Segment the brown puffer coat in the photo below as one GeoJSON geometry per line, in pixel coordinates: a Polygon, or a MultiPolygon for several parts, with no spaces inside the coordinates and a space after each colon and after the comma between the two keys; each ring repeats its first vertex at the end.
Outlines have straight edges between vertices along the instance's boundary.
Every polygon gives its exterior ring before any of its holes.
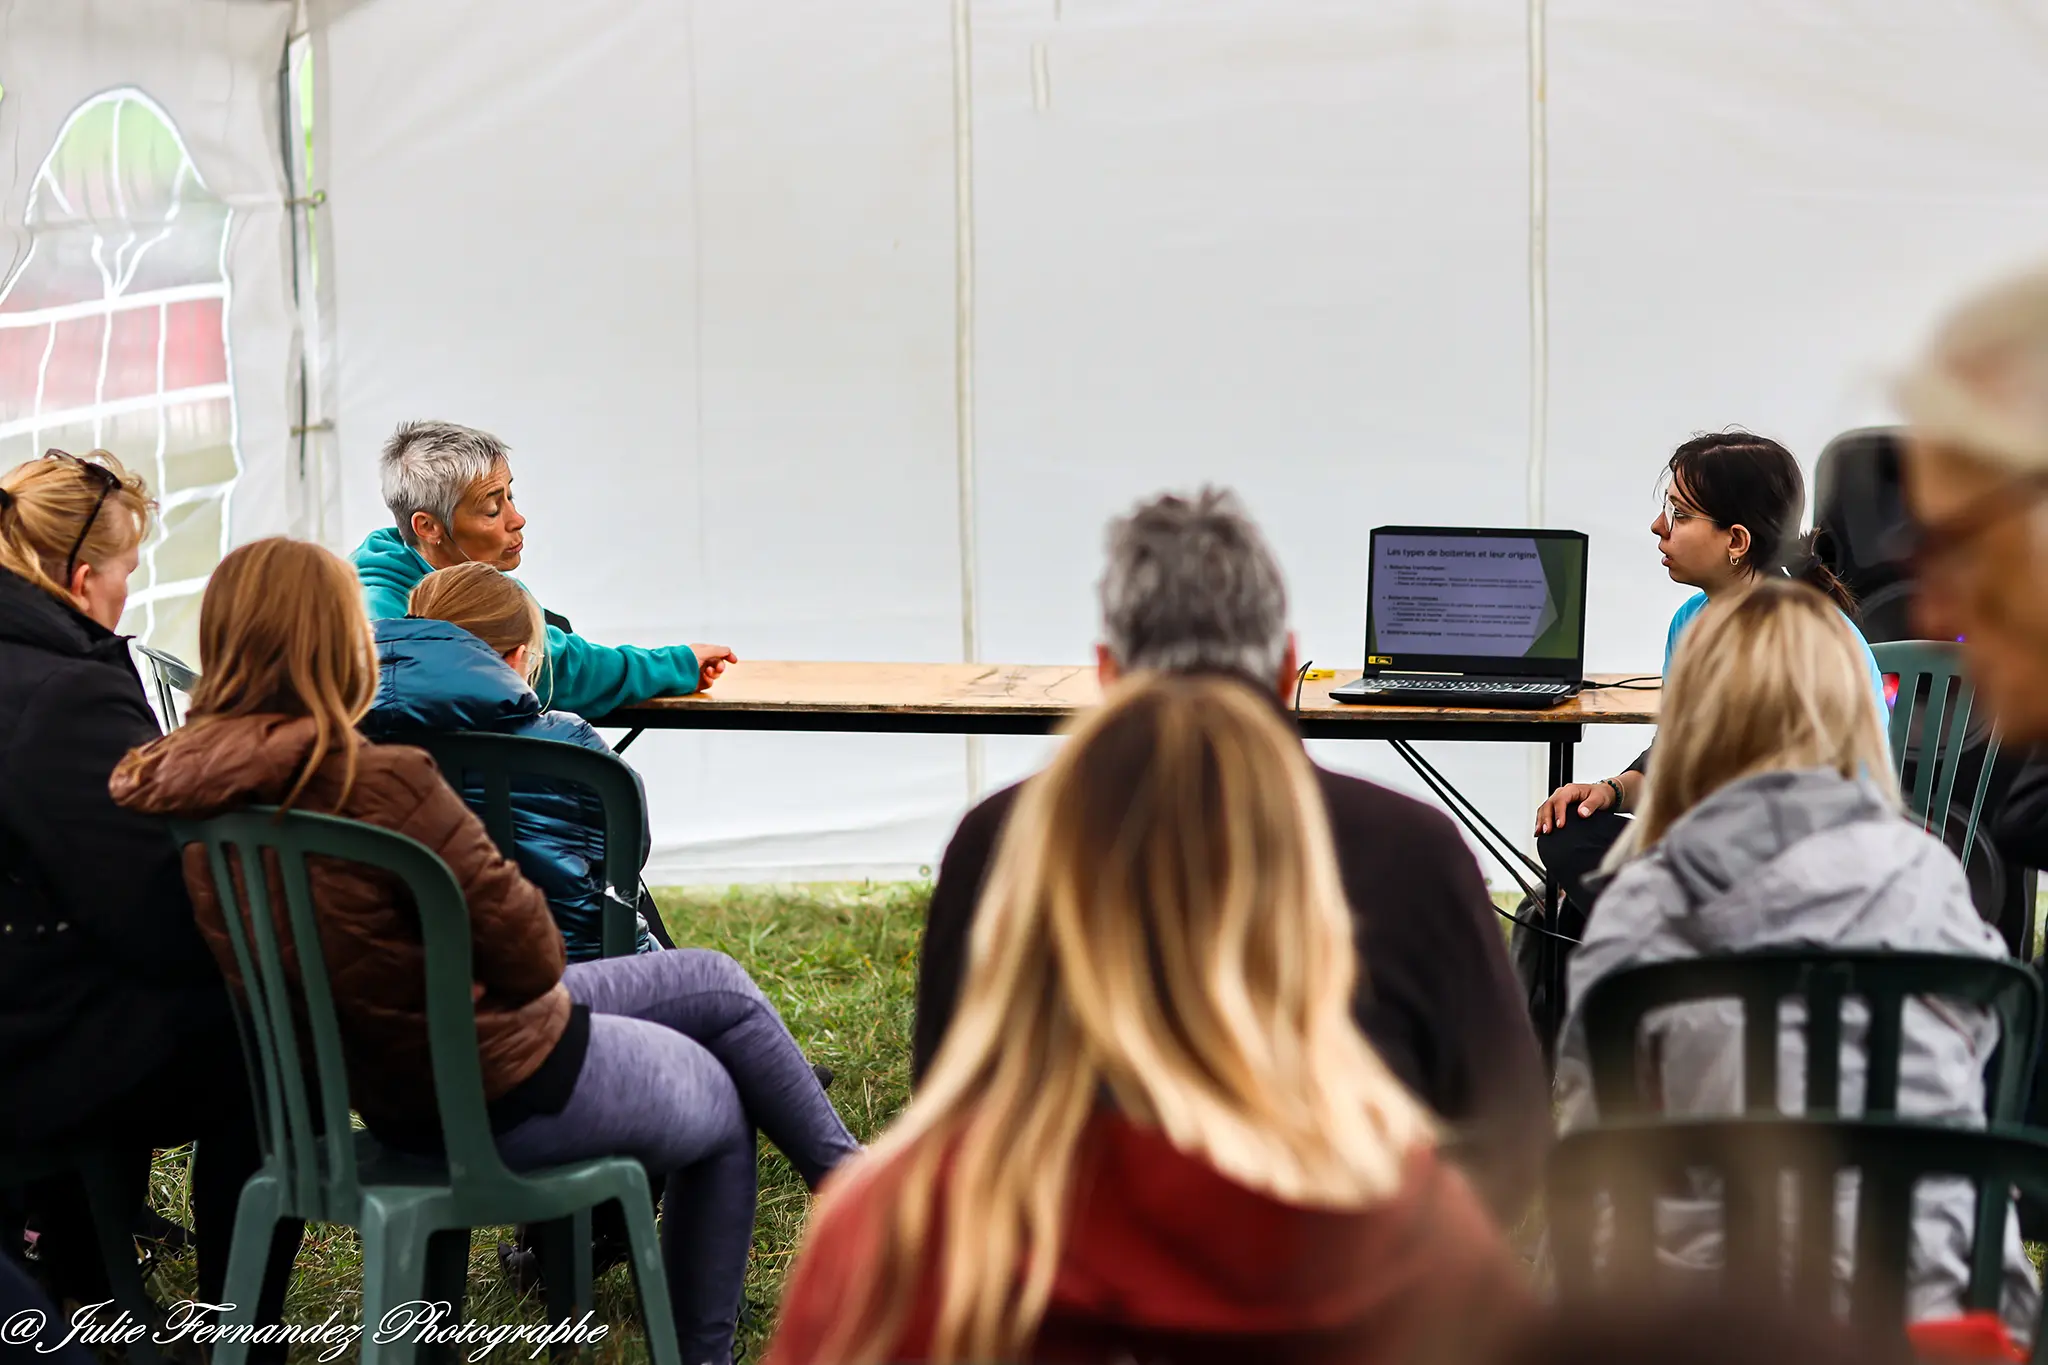
{"type": "MultiPolygon", "coordinates": [[[[543,894],[498,853],[483,826],[419,748],[358,742],[357,776],[345,802],[336,808],[344,761],[330,753],[294,805],[296,809],[341,815],[405,834],[423,843],[449,865],[470,906],[477,1032],[486,1100],[496,1100],[535,1072],[567,1028],[572,1003],[562,982],[565,950],[543,894]]],[[[395,1132],[438,1129],[424,1006],[424,952],[411,899],[395,879],[356,865],[314,858],[310,875],[356,1109],[372,1128],[395,1132]]],[[[141,813],[172,818],[204,818],[251,804],[274,804],[289,791],[313,744],[310,718],[248,717],[183,728],[134,752],[115,772],[110,787],[116,803],[141,813]]],[[[220,904],[201,846],[185,848],[185,876],[201,931],[230,980],[240,984],[220,904]]],[[[289,973],[297,980],[282,894],[272,896],[289,973]]]]}

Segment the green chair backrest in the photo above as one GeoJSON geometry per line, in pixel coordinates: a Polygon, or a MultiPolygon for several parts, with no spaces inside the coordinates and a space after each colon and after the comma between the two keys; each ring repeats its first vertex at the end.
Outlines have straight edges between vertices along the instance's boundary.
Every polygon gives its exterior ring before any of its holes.
{"type": "Polygon", "coordinates": [[[204,846],[243,988],[236,1003],[263,1149],[270,1162],[283,1173],[288,1214],[317,1221],[354,1222],[360,1194],[340,1029],[318,929],[307,860],[314,857],[361,865],[387,873],[416,907],[424,944],[427,1029],[445,1153],[452,1182],[484,1192],[518,1182],[499,1157],[486,1114],[475,1024],[469,917],[463,893],[446,865],[427,846],[390,830],[331,816],[253,807],[202,821],[172,822],[178,843],[204,846]],[[297,982],[288,975],[282,951],[287,941],[294,952],[297,982]]]}
{"type": "MultiPolygon", "coordinates": [[[[1840,1112],[1842,1009],[1845,1000],[1861,999],[1867,1012],[1863,1116],[1896,1116],[1904,1008],[1908,998],[1930,996],[1990,1008],[1999,1018],[2001,1033],[1987,1090],[1987,1120],[1993,1124],[2023,1121],[2043,1012],[2042,986],[2032,972],[2009,960],[1929,953],[1773,949],[1640,965],[1604,977],[1586,992],[1582,1007],[1597,1111],[1604,1121],[1648,1116],[1637,1060],[1640,1025],[1650,1011],[1678,1004],[1733,998],[1741,1001],[1744,1107],[1752,1116],[1778,1112],[1780,1004],[1789,997],[1805,1003],[1805,1104],[1808,1115],[1825,1116],[1840,1112]]],[[[1972,1301],[1994,1303],[2002,1241],[1981,1237],[1972,1273],[1972,1301]]],[[[1979,1228],[2002,1224],[2005,1201],[1988,1190],[1980,1197],[1979,1228]]]]}
{"type": "MultiPolygon", "coordinates": [[[[1898,1333],[1904,1327],[1914,1186],[1925,1177],[1960,1176],[2006,1203],[2010,1187],[2048,1197],[2048,1135],[2022,1130],[1987,1132],[1897,1121],[1741,1117],[1677,1122],[1632,1121],[1602,1125],[1565,1136],[1551,1154],[1546,1201],[1560,1295],[1568,1303],[1601,1293],[1637,1295],[1656,1266],[1656,1201],[1700,1171],[1719,1176],[1723,1235],[1722,1295],[1735,1307],[1789,1294],[1794,1302],[1827,1313],[1833,1307],[1836,1175],[1850,1169],[1860,1172],[1849,1310],[1852,1322],[1872,1332],[1898,1333]],[[1785,1174],[1790,1173],[1796,1222],[1784,1216],[1785,1174]],[[1794,1239],[1789,1281],[1784,1246],[1789,1231],[1794,1239]]],[[[2048,1363],[2048,1337],[2036,1322],[2032,1360],[2048,1363]]],[[[2001,1219],[1988,1238],[2002,1253],[2004,1224],[2001,1219]]]]}
{"type": "MultiPolygon", "coordinates": [[[[1882,673],[1898,677],[1898,688],[1889,721],[1890,750],[1894,771],[1904,783],[1906,757],[1917,719],[1921,741],[1911,788],[1903,791],[1910,813],[1939,838],[1944,834],[1965,749],[1975,692],[1963,671],[1960,646],[1931,640],[1877,643],[1870,648],[1882,673]]],[[[1986,747],[1960,852],[1961,859],[1967,866],[1998,750],[1998,740],[1994,733],[1986,747]]]]}
{"type": "Polygon", "coordinates": [[[602,929],[604,956],[628,955],[633,951],[640,876],[646,852],[645,797],[638,775],[618,756],[564,742],[481,732],[460,731],[390,736],[393,741],[427,750],[450,783],[468,799],[472,780],[481,786],[484,800],[483,822],[503,856],[517,860],[512,798],[514,781],[524,778],[548,779],[592,790],[602,805],[605,830],[605,879],[612,891],[602,929]]]}
{"type": "Polygon", "coordinates": [[[1771,949],[1638,965],[1601,978],[1586,993],[1582,1005],[1596,1104],[1602,1119],[1641,1115],[1647,1104],[1636,1063],[1639,1026],[1650,1011],[1678,1004],[1733,998],[1743,1005],[1744,1106],[1752,1114],[1778,1111],[1780,1002],[1790,997],[1805,1003],[1805,1092],[1807,1113],[1839,1112],[1842,1006],[1846,999],[1862,999],[1868,1013],[1863,1113],[1870,1115],[1896,1114],[1904,1004],[1909,998],[1932,996],[1993,1009],[2002,1031],[1988,1096],[1990,1122],[2021,1119],[2043,1012],[2042,985],[2030,971],[2007,959],[1911,952],[1771,949]]]}

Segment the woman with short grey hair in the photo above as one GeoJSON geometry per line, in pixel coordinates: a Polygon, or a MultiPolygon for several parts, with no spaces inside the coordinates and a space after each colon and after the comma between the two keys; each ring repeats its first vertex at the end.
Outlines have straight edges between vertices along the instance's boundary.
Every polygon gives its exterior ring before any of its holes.
{"type": "MultiPolygon", "coordinates": [[[[402,423],[380,454],[380,488],[395,525],[372,533],[349,557],[364,587],[366,609],[372,621],[405,617],[409,593],[429,572],[473,561],[510,573],[521,565],[527,520],[515,504],[507,446],[490,433],[443,421],[402,423]]],[[[737,657],[727,645],[697,644],[651,648],[599,645],[576,634],[565,619],[549,613],[547,655],[536,686],[545,706],[592,718],[660,696],[688,694],[710,685],[737,657]]]]}

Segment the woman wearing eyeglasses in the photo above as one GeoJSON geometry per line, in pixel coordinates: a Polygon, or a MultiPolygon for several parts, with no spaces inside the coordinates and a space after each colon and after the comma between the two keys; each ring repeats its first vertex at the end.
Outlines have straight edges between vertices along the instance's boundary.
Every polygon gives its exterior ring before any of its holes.
{"type": "MultiPolygon", "coordinates": [[[[1673,614],[1663,663],[1666,675],[1679,640],[1704,609],[1768,575],[1807,581],[1830,597],[1854,625],[1855,605],[1852,595],[1816,555],[1813,534],[1801,531],[1806,508],[1803,476],[1795,457],[1779,442],[1744,431],[1701,434],[1680,445],[1666,463],[1664,497],[1650,526],[1670,579],[1699,590],[1673,614]]],[[[1648,750],[1620,774],[1600,781],[1561,786],[1537,810],[1538,856],[1566,891],[1577,914],[1567,913],[1563,931],[1575,937],[1593,901],[1585,881],[1627,828],[1620,815],[1634,808],[1641,794],[1650,754],[1648,750]]],[[[1864,652],[1873,688],[1883,703],[1884,680],[1866,644],[1864,652]]]]}
{"type": "MultiPolygon", "coordinates": [[[[196,927],[177,850],[162,822],[119,809],[109,797],[108,780],[124,753],[160,733],[118,626],[154,505],[143,482],[104,451],[82,459],[57,451],[0,473],[0,1150],[37,1146],[65,1150],[113,1140],[127,1143],[124,1174],[138,1215],[144,1206],[151,1149],[198,1141],[193,1183],[200,1299],[220,1302],[238,1191],[259,1160],[243,1067],[222,978],[196,927]]],[[[57,1298],[105,1299],[104,1277],[77,1191],[55,1182],[32,1193],[40,1266],[57,1298]]],[[[295,1237],[282,1242],[263,1321],[279,1307],[295,1237]]],[[[0,1235],[19,1237],[19,1221],[0,1235]]]]}

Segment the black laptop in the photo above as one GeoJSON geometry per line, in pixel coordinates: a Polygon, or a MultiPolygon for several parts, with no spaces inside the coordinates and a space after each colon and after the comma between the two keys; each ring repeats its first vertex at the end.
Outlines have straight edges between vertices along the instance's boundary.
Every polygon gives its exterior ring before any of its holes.
{"type": "Polygon", "coordinates": [[[1332,699],[1347,703],[1542,709],[1563,703],[1582,688],[1588,538],[1581,532],[1554,530],[1388,526],[1371,531],[1363,677],[1331,692],[1332,699]]]}

